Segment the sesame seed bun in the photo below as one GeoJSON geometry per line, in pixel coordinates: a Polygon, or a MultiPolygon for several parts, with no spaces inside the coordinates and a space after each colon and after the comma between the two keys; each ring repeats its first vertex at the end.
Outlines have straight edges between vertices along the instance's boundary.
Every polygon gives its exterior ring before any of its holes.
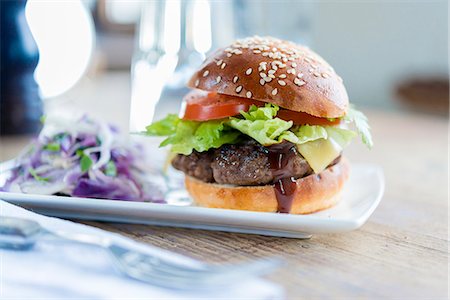
{"type": "Polygon", "coordinates": [[[254,37],[236,41],[228,47],[217,51],[206,60],[201,67],[191,78],[188,83],[188,87],[229,95],[249,98],[260,101],[272,103],[290,110],[303,112],[320,117],[333,118],[342,117],[345,113],[349,103],[347,93],[341,79],[327,62],[314,52],[307,48],[290,42],[268,37],[254,37]]]}
{"type": "MultiPolygon", "coordinates": [[[[206,183],[186,175],[185,178],[185,184],[188,191],[193,198],[196,205],[205,207],[266,212],[276,212],[278,205],[273,185],[257,186],[236,186],[206,183]]],[[[326,169],[320,173],[311,175],[296,180],[297,189],[295,193],[290,214],[308,214],[328,208],[334,205],[339,201],[342,188],[349,176],[350,169],[348,161],[343,157],[340,162],[326,169]]]]}

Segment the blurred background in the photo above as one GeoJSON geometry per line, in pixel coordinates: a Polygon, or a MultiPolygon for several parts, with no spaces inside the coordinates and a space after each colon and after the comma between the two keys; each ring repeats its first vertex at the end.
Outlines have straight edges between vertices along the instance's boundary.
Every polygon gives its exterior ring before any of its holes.
{"type": "Polygon", "coordinates": [[[31,132],[40,126],[36,122],[43,110],[73,113],[73,109],[90,112],[111,110],[106,119],[129,125],[130,131],[136,131],[164,113],[164,104],[180,102],[188,78],[210,51],[228,44],[234,39],[251,35],[271,35],[307,45],[324,57],[344,79],[351,101],[359,106],[367,106],[388,110],[404,110],[432,115],[440,118],[448,116],[448,1],[302,1],[298,0],[268,1],[169,0],[165,1],[76,0],[62,1],[19,0],[2,2],[2,134],[16,134],[22,131],[31,132]],[[25,89],[11,85],[12,74],[20,80],[26,77],[25,89]],[[111,107],[95,105],[106,101],[111,107]],[[31,82],[34,78],[38,88],[31,82]]]}

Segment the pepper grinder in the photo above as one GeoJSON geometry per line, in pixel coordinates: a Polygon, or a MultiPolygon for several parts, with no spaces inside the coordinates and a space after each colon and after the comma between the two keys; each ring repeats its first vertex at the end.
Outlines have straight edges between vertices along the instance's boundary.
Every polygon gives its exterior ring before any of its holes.
{"type": "Polygon", "coordinates": [[[34,77],[34,71],[37,65],[39,58],[38,48],[29,29],[25,16],[25,12],[26,0],[17,0],[13,1],[0,1],[1,27],[1,61],[0,65],[1,71],[0,104],[0,135],[8,135],[31,134],[39,131],[42,125],[40,121],[43,111],[43,106],[39,93],[39,89],[34,77]]]}

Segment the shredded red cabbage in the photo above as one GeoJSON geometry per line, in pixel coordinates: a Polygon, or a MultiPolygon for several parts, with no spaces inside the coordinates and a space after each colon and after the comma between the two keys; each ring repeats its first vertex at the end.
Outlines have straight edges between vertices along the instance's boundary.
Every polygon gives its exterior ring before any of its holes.
{"type": "Polygon", "coordinates": [[[18,157],[16,166],[10,171],[9,176],[4,185],[0,187],[0,191],[18,192],[38,194],[53,194],[95,198],[116,199],[134,201],[146,201],[160,203],[164,203],[164,189],[162,175],[149,168],[142,145],[136,143],[120,135],[117,129],[104,123],[84,117],[74,124],[63,122],[57,120],[47,121],[39,137],[33,140],[22,154],[18,157]]]}

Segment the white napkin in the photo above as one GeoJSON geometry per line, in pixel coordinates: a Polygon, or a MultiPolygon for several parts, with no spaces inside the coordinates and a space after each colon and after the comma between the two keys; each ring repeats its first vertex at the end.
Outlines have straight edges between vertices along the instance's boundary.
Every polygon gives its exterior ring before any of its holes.
{"type": "MultiPolygon", "coordinates": [[[[81,299],[210,299],[276,299],[283,298],[283,290],[278,286],[262,279],[250,278],[245,281],[237,282],[225,289],[212,292],[188,293],[160,288],[128,278],[116,271],[106,251],[94,246],[67,242],[54,242],[41,240],[31,250],[12,250],[0,249],[0,299],[68,299],[72,298],[81,299]]],[[[119,235],[81,224],[40,215],[0,200],[0,216],[18,217],[35,220],[48,230],[59,230],[69,232],[86,233],[107,237],[141,251],[148,252],[172,259],[187,264],[200,264],[198,261],[154,247],[144,245],[119,235]]]]}

